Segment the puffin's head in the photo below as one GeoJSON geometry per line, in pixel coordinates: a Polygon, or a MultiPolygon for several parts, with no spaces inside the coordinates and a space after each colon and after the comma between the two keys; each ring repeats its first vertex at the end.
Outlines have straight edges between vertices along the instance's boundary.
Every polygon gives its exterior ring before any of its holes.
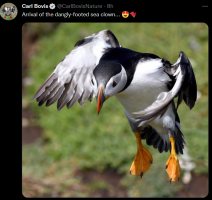
{"type": "Polygon", "coordinates": [[[93,84],[97,86],[98,90],[97,97],[97,113],[98,115],[100,111],[103,104],[105,100],[121,91],[123,89],[127,82],[127,75],[125,70],[122,65],[116,62],[112,61],[105,61],[99,63],[94,70],[93,75],[94,73],[93,84]]]}

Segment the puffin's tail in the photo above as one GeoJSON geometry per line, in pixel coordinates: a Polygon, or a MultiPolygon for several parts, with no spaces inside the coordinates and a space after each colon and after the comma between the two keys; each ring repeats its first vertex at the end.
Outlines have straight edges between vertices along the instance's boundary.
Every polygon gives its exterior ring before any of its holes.
{"type": "MultiPolygon", "coordinates": [[[[146,140],[146,144],[150,146],[152,146],[156,149],[161,153],[164,151],[166,152],[169,150],[171,153],[171,144],[169,140],[164,140],[160,135],[152,126],[148,125],[141,131],[140,136],[141,134],[141,139],[146,140]]],[[[179,153],[183,154],[183,150],[185,145],[186,145],[183,134],[177,124],[175,126],[174,136],[175,134],[175,149],[177,154],[179,154],[179,153]]]]}

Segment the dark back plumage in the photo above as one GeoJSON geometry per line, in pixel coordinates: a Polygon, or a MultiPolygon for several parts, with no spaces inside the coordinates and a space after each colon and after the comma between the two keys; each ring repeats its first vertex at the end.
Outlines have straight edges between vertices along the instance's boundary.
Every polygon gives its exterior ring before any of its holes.
{"type": "Polygon", "coordinates": [[[146,61],[150,59],[154,59],[161,58],[151,53],[143,53],[137,52],[126,48],[120,47],[116,47],[118,48],[109,48],[101,58],[99,62],[101,63],[103,62],[107,62],[108,60],[116,62],[121,64],[124,68],[126,72],[127,76],[127,82],[125,86],[122,90],[122,91],[126,89],[129,86],[133,79],[136,69],[138,62],[141,62],[146,61]]]}

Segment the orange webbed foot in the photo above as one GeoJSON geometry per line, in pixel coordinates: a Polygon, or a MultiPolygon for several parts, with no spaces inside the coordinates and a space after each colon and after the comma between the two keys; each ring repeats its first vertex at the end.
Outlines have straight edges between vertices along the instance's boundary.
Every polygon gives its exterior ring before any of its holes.
{"type": "Polygon", "coordinates": [[[144,173],[148,170],[151,165],[153,161],[153,158],[151,154],[146,148],[142,146],[140,134],[139,132],[135,132],[135,134],[137,141],[137,153],[133,162],[130,169],[130,174],[135,175],[141,176],[142,177],[144,173]]]}
{"type": "Polygon", "coordinates": [[[173,182],[175,181],[179,181],[180,177],[180,168],[179,161],[177,155],[173,155],[171,154],[167,162],[166,163],[166,170],[169,176],[170,180],[170,182],[173,181],[173,182]]]}
{"type": "Polygon", "coordinates": [[[166,163],[166,170],[168,174],[170,179],[170,183],[175,181],[179,181],[180,177],[180,167],[179,162],[175,149],[175,139],[172,137],[169,138],[169,139],[171,143],[171,154],[169,158],[166,163]]]}

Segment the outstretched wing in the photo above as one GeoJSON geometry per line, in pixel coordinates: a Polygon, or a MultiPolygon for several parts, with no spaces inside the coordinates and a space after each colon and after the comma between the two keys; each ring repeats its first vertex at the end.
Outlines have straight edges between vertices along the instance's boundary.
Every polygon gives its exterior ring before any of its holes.
{"type": "Polygon", "coordinates": [[[108,48],[113,48],[121,46],[118,41],[114,34],[109,30],[104,30],[94,34],[93,34],[77,42],[74,49],[58,64],[51,75],[47,79],[44,83],[38,90],[32,100],[36,99],[40,106],[46,102],[47,107],[54,103],[54,102],[58,100],[57,109],[61,110],[66,104],[68,108],[72,107],[77,100],[82,105],[87,98],[92,101],[95,96],[96,90],[97,90],[96,86],[92,80],[93,75],[93,71],[102,56],[108,48]]]}
{"type": "Polygon", "coordinates": [[[186,55],[186,54],[181,51],[179,55],[179,57],[176,63],[168,67],[166,66],[164,67],[164,71],[171,76],[176,80],[174,85],[172,89],[168,92],[163,92],[159,94],[155,102],[154,102],[148,107],[145,110],[137,112],[133,113],[139,115],[136,119],[142,122],[138,125],[141,126],[153,120],[160,115],[161,118],[163,116],[172,100],[176,97],[178,97],[177,108],[182,101],[183,98],[188,108],[192,109],[195,104],[196,99],[197,95],[197,87],[194,73],[190,62],[186,55]]]}

